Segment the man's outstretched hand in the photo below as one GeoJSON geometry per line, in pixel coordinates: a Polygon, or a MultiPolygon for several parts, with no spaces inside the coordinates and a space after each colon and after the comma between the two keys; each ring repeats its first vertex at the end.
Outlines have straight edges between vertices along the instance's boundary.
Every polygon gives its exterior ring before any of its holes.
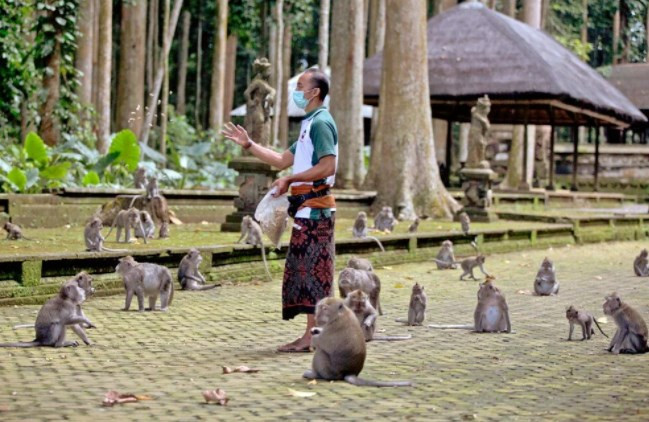
{"type": "Polygon", "coordinates": [[[242,147],[247,148],[252,141],[249,137],[246,130],[242,126],[238,125],[234,125],[232,122],[227,122],[221,132],[226,138],[231,140],[242,147]]]}

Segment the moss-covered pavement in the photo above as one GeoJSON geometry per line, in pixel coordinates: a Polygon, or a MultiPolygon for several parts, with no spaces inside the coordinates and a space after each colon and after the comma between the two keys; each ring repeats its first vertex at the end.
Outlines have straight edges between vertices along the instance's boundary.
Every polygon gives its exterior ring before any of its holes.
{"type": "MultiPolygon", "coordinates": [[[[649,418],[647,371],[649,356],[614,356],[603,351],[608,341],[598,332],[590,342],[566,341],[568,329],[564,307],[573,304],[600,316],[604,295],[615,290],[649,319],[649,288],[647,279],[633,277],[631,262],[643,243],[627,242],[563,247],[552,250],[523,251],[487,257],[487,269],[498,277],[497,283],[507,295],[515,335],[479,335],[459,330],[438,331],[423,327],[407,328],[393,320],[406,315],[410,287],[416,280],[425,285],[429,300],[427,323],[471,323],[477,283],[458,281],[459,271],[437,271],[428,263],[400,265],[377,269],[383,285],[382,299],[385,315],[378,321],[387,334],[412,333],[412,341],[369,344],[364,377],[379,379],[413,379],[416,387],[399,389],[358,388],[341,383],[309,383],[299,377],[308,366],[312,355],[276,355],[274,347],[299,335],[305,319],[281,322],[279,277],[274,282],[230,285],[204,293],[177,292],[169,313],[120,312],[124,297],[94,298],[85,303],[85,312],[98,328],[88,332],[95,345],[64,349],[0,349],[0,420],[215,420],[330,419],[505,420],[645,420],[649,418]],[[555,260],[562,291],[558,297],[536,297],[528,294],[539,263],[546,255],[555,260]],[[100,405],[108,390],[149,395],[153,400],[107,408],[100,405]],[[224,388],[231,399],[227,407],[203,404],[202,389],[224,388]],[[255,374],[222,374],[221,366],[247,365],[262,370],[255,374]],[[291,390],[316,394],[310,397],[293,397],[291,390]]],[[[11,330],[14,324],[33,322],[38,306],[0,307],[0,341],[31,340],[31,329],[11,330]]],[[[610,336],[615,331],[612,321],[601,325],[610,336]]]]}

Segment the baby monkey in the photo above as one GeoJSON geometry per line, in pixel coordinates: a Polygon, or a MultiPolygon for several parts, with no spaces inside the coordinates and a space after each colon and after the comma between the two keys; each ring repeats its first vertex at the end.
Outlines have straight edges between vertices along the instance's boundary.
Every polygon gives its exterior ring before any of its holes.
{"type": "Polygon", "coordinates": [[[382,244],[379,239],[373,236],[368,236],[368,230],[367,215],[364,211],[360,211],[357,216],[355,220],[354,224],[352,228],[352,233],[354,238],[363,239],[370,239],[375,241],[381,250],[382,252],[386,252],[382,244]]]}
{"type": "Polygon", "coordinates": [[[411,338],[411,335],[403,336],[375,336],[376,328],[376,321],[378,317],[378,313],[371,304],[368,295],[360,289],[357,289],[348,294],[344,301],[345,305],[354,313],[363,331],[366,342],[374,340],[387,341],[391,341],[406,340],[411,338]]]}
{"type": "Polygon", "coordinates": [[[23,235],[21,227],[8,221],[3,225],[3,229],[7,232],[6,240],[20,240],[18,239],[33,240],[28,238],[23,235]]]}
{"type": "Polygon", "coordinates": [[[203,259],[198,250],[193,247],[181,260],[178,271],[178,280],[183,290],[190,290],[199,291],[212,289],[220,286],[220,284],[210,285],[205,285],[205,277],[199,272],[199,267],[203,259]]]}
{"type": "Polygon", "coordinates": [[[649,276],[649,261],[648,257],[649,253],[647,249],[643,249],[640,253],[635,259],[633,265],[634,272],[637,276],[641,277],[645,277],[649,276]]]}
{"type": "Polygon", "coordinates": [[[260,225],[250,216],[244,216],[241,225],[241,235],[237,243],[241,243],[242,239],[245,244],[252,245],[261,249],[263,263],[269,280],[272,281],[272,277],[267,263],[265,249],[263,242],[263,233],[260,225]]]}
{"type": "Polygon", "coordinates": [[[571,305],[566,311],[566,318],[568,319],[570,327],[568,341],[572,340],[572,336],[575,324],[581,325],[582,331],[582,340],[590,340],[595,331],[592,327],[594,323],[603,335],[608,338],[608,337],[603,331],[594,317],[590,314],[586,312],[578,310],[571,305]]]}

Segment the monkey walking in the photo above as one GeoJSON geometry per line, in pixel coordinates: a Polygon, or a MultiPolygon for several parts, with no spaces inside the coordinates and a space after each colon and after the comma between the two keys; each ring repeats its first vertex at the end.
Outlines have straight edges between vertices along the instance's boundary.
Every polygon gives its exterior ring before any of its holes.
{"type": "Polygon", "coordinates": [[[313,335],[311,345],[315,350],[312,362],[312,369],[304,372],[303,377],[309,379],[344,380],[351,384],[358,386],[390,387],[411,386],[411,381],[402,381],[382,382],[363,379],[357,376],[362,371],[366,357],[366,341],[362,330],[353,312],[339,298],[327,297],[317,303],[315,316],[316,326],[311,331],[313,335]]]}
{"type": "Polygon", "coordinates": [[[369,271],[372,272],[373,268],[372,264],[369,260],[362,258],[353,257],[348,260],[347,264],[347,268],[351,268],[359,270],[369,271]]]}
{"type": "Polygon", "coordinates": [[[463,281],[465,276],[470,275],[473,280],[477,281],[479,279],[475,278],[473,271],[475,267],[479,267],[481,271],[485,276],[489,277],[489,275],[484,269],[484,265],[486,257],[480,253],[476,243],[471,241],[471,246],[475,249],[478,254],[476,257],[463,259],[460,263],[461,268],[463,271],[462,275],[460,276],[460,280],[463,281]]]}
{"type": "Polygon", "coordinates": [[[84,239],[87,251],[96,252],[101,252],[105,251],[112,252],[128,252],[124,249],[112,249],[104,247],[103,244],[105,240],[101,233],[103,226],[101,219],[98,217],[93,217],[86,225],[84,229],[84,239]]]}
{"type": "MultiPolygon", "coordinates": [[[[140,211],[132,207],[127,210],[122,210],[118,212],[109,231],[105,237],[108,237],[114,228],[117,227],[116,238],[116,243],[120,241],[122,229],[126,230],[125,231],[124,243],[129,243],[131,240],[131,228],[135,231],[138,226],[141,232],[142,233],[146,233],[142,224],[140,213],[140,211]]],[[[147,239],[144,235],[143,240],[146,245],[147,239]]]]}
{"type": "Polygon", "coordinates": [[[269,281],[272,281],[272,277],[268,267],[263,239],[263,233],[260,225],[250,216],[244,216],[241,225],[241,235],[237,243],[241,243],[242,239],[245,244],[252,245],[261,249],[263,263],[269,281]]]}
{"type": "Polygon", "coordinates": [[[640,253],[635,259],[633,265],[634,272],[637,276],[641,277],[645,277],[649,276],[649,261],[648,257],[649,253],[646,249],[642,249],[640,253]]]}
{"type": "Polygon", "coordinates": [[[80,305],[85,299],[84,290],[77,285],[66,282],[61,288],[57,296],[48,300],[40,309],[36,319],[35,326],[36,338],[30,342],[1,343],[0,347],[20,347],[24,348],[44,346],[51,347],[78,347],[78,341],[65,341],[66,327],[70,325],[73,330],[87,345],[91,344],[82,327],[82,323],[91,328],[95,328],[92,322],[86,317],[79,313],[80,305]]]}
{"type": "Polygon", "coordinates": [[[146,263],[138,263],[130,255],[120,259],[115,271],[122,276],[126,293],[125,306],[123,310],[128,311],[134,294],[137,296],[138,304],[138,309],[140,312],[144,311],[144,296],[149,296],[149,307],[145,310],[154,311],[158,295],[161,299],[160,311],[168,311],[168,306],[172,303],[174,290],[172,278],[171,274],[168,268],[156,264],[146,263]]]}
{"type": "Polygon", "coordinates": [[[31,241],[32,239],[25,237],[22,231],[21,227],[8,221],[4,223],[3,228],[7,233],[6,240],[17,240],[22,239],[31,241]]]}
{"type": "Polygon", "coordinates": [[[181,286],[182,290],[188,290],[199,291],[212,289],[221,285],[219,284],[209,285],[205,285],[205,277],[199,272],[199,267],[203,259],[198,250],[193,247],[181,260],[178,271],[178,280],[181,286]]]}
{"type": "Polygon", "coordinates": [[[534,290],[536,295],[543,296],[558,295],[560,285],[556,278],[556,273],[555,268],[551,260],[546,257],[543,261],[540,268],[537,273],[534,284],[534,290]]]}
{"type": "Polygon", "coordinates": [[[596,320],[592,315],[586,312],[578,310],[571,305],[566,311],[566,318],[568,319],[570,327],[569,332],[568,341],[572,340],[572,335],[576,324],[580,325],[582,329],[582,340],[590,340],[595,331],[592,327],[594,323],[603,335],[608,338],[609,337],[605,334],[596,320]]]}
{"type": "Polygon", "coordinates": [[[346,298],[348,294],[355,290],[359,289],[368,294],[371,305],[378,311],[380,315],[383,315],[382,309],[380,303],[380,293],[381,285],[380,280],[376,274],[368,271],[358,270],[351,268],[345,268],[339,273],[338,285],[341,298],[346,298]]]}
{"type": "Polygon", "coordinates": [[[373,236],[369,236],[368,233],[367,215],[364,211],[360,211],[357,216],[352,229],[352,233],[354,238],[361,239],[370,239],[376,242],[382,252],[386,252],[382,244],[379,239],[373,236]]]}
{"type": "Polygon", "coordinates": [[[378,317],[378,313],[371,304],[368,295],[360,289],[357,289],[348,294],[343,303],[354,313],[362,329],[366,342],[374,340],[379,341],[397,341],[410,339],[411,335],[403,336],[375,336],[376,328],[376,321],[378,317]]]}
{"type": "Polygon", "coordinates": [[[394,216],[392,208],[388,206],[384,206],[381,210],[376,216],[374,220],[374,229],[379,231],[386,232],[393,232],[394,228],[398,222],[394,216]]]}
{"type": "Polygon", "coordinates": [[[637,354],[649,351],[647,343],[648,335],[647,325],[639,313],[633,308],[621,300],[615,292],[610,295],[605,297],[605,302],[603,305],[604,314],[612,317],[617,325],[617,330],[613,337],[607,350],[615,354],[623,353],[626,354],[637,354]]]}

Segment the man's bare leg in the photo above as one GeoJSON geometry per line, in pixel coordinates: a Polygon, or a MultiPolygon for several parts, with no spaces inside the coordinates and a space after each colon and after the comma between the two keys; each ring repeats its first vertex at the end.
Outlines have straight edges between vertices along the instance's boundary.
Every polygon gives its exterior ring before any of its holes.
{"type": "Polygon", "coordinates": [[[277,351],[284,352],[297,352],[308,351],[310,346],[311,340],[311,330],[315,325],[315,319],[314,314],[307,314],[307,322],[306,329],[302,337],[299,338],[292,342],[279,347],[277,351]]]}

